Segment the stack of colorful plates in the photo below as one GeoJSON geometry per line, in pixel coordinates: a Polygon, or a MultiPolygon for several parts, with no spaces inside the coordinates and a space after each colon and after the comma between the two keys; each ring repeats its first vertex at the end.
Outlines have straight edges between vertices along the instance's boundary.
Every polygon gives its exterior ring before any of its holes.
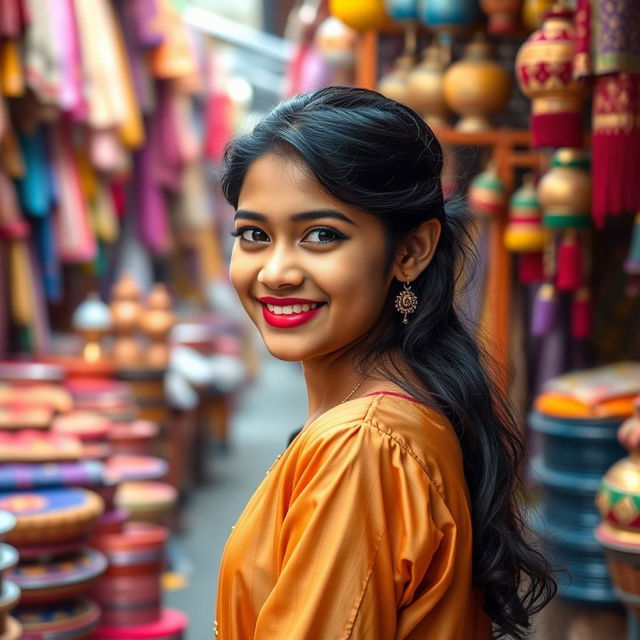
{"type": "Polygon", "coordinates": [[[113,421],[131,421],[137,417],[138,411],[135,398],[129,386],[124,383],[106,379],[76,379],[68,381],[66,385],[74,400],[76,409],[90,411],[99,413],[113,421]]]}
{"type": "Polygon", "coordinates": [[[170,609],[164,608],[158,620],[152,623],[140,625],[123,627],[112,627],[101,625],[96,631],[95,636],[96,640],[182,640],[184,636],[184,632],[187,626],[187,618],[183,613],[170,609]]]}
{"type": "Polygon", "coordinates": [[[94,633],[99,623],[100,613],[99,607],[92,601],[84,598],[75,598],[66,602],[44,606],[21,606],[15,612],[16,617],[22,626],[22,640],[85,640],[94,637],[94,633]]]}
{"type": "Polygon", "coordinates": [[[116,627],[141,625],[155,622],[161,617],[161,576],[165,562],[165,546],[169,531],[165,527],[149,524],[127,523],[121,533],[100,535],[93,538],[92,543],[108,558],[109,567],[96,584],[92,592],[102,609],[102,624],[108,627],[116,627]]]}
{"type": "Polygon", "coordinates": [[[106,417],[94,412],[75,410],[54,418],[51,424],[51,430],[56,433],[78,438],[82,443],[106,442],[111,428],[111,421],[106,417]]]}
{"type": "Polygon", "coordinates": [[[55,433],[26,429],[15,432],[0,431],[0,463],[15,463],[22,462],[39,463],[61,461],[78,460],[83,457],[83,447],[77,438],[55,433]]]}
{"type": "Polygon", "coordinates": [[[172,486],[166,483],[149,481],[139,481],[137,482],[124,482],[118,487],[115,497],[115,504],[120,508],[127,510],[130,514],[131,521],[156,523],[169,525],[171,517],[177,501],[177,490],[172,486]]]}
{"type": "MultiPolygon", "coordinates": [[[[13,618],[9,616],[9,612],[16,606],[20,597],[20,589],[16,584],[5,577],[5,573],[17,564],[19,556],[16,550],[7,544],[0,542],[0,640],[16,640],[21,637],[22,630],[20,624],[13,618]]],[[[16,526],[16,518],[7,511],[0,511],[0,540],[4,539],[9,532],[16,526]]]]}
{"type": "Polygon", "coordinates": [[[154,450],[154,445],[159,432],[159,428],[157,424],[147,420],[138,420],[130,422],[113,423],[108,436],[114,454],[120,454],[141,456],[148,456],[153,454],[154,450]]]}

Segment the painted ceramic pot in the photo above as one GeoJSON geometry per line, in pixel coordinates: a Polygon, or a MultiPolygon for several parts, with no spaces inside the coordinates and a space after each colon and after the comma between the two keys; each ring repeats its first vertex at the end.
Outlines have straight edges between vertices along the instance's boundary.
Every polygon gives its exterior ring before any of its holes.
{"type": "Polygon", "coordinates": [[[473,212],[481,216],[493,217],[499,215],[506,209],[507,203],[507,194],[505,185],[498,175],[493,163],[489,163],[486,169],[473,179],[468,191],[468,203],[473,212]]]}
{"type": "Polygon", "coordinates": [[[520,17],[522,0],[481,0],[481,7],[483,11],[488,17],[488,21],[487,30],[489,34],[496,35],[502,35],[511,34],[517,32],[520,22],[520,17]]]}
{"type": "Polygon", "coordinates": [[[605,549],[610,573],[616,588],[616,592],[627,608],[640,615],[640,449],[638,442],[640,435],[640,419],[636,415],[624,422],[618,433],[618,438],[629,452],[629,456],[617,462],[608,470],[602,481],[596,501],[603,522],[596,528],[596,537],[605,549]]]}
{"type": "Polygon", "coordinates": [[[511,82],[509,74],[493,59],[491,46],[480,32],[467,47],[463,59],[451,65],[445,73],[443,86],[445,99],[450,108],[461,117],[455,128],[464,131],[481,131],[491,128],[490,116],[505,107],[511,95],[511,82]]]}
{"type": "Polygon", "coordinates": [[[452,35],[471,26],[475,20],[477,15],[477,4],[476,0],[419,0],[418,13],[421,20],[429,27],[441,33],[452,35]]]}
{"type": "Polygon", "coordinates": [[[407,98],[412,107],[421,114],[429,126],[433,128],[443,128],[447,126],[451,113],[444,97],[444,80],[445,64],[441,47],[435,43],[424,49],[422,61],[408,74],[406,81],[407,98]]]}
{"type": "Polygon", "coordinates": [[[546,234],[542,224],[542,217],[533,174],[527,174],[524,179],[522,187],[515,192],[511,198],[509,205],[509,221],[505,230],[504,241],[508,250],[518,253],[542,252],[545,245],[546,234]]]}
{"type": "Polygon", "coordinates": [[[552,228],[577,229],[589,228],[591,222],[590,214],[591,206],[591,181],[589,171],[589,160],[587,154],[579,149],[564,148],[559,150],[553,155],[549,171],[543,176],[538,185],[537,193],[543,213],[544,226],[552,228]]]}
{"type": "Polygon", "coordinates": [[[388,14],[392,20],[399,21],[416,20],[418,17],[418,0],[385,0],[385,6],[388,14]]]}
{"type": "Polygon", "coordinates": [[[384,0],[329,0],[329,10],[331,14],[341,20],[346,24],[357,31],[378,30],[383,28],[389,24],[389,17],[386,10],[384,0]]]}
{"type": "Polygon", "coordinates": [[[396,59],[393,70],[388,74],[382,77],[378,85],[378,91],[387,97],[400,103],[409,105],[410,93],[408,90],[408,80],[409,74],[414,65],[414,60],[412,55],[401,55],[396,59]]]}
{"type": "Polygon", "coordinates": [[[349,69],[354,65],[357,33],[343,22],[334,16],[328,16],[318,27],[314,40],[317,49],[324,61],[331,67],[341,69],[349,69]]]}
{"type": "Polygon", "coordinates": [[[582,147],[582,133],[583,85],[573,77],[574,31],[572,10],[563,8],[561,3],[548,12],[541,28],[533,33],[520,48],[516,58],[516,76],[522,92],[532,100],[532,112],[531,123],[532,143],[534,147],[582,147]]]}

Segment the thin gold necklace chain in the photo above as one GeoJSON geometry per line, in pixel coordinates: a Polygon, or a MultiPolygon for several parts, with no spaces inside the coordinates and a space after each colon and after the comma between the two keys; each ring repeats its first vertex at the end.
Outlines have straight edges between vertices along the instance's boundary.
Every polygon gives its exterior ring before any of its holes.
{"type": "Polygon", "coordinates": [[[366,378],[363,378],[349,394],[342,400],[340,404],[344,403],[345,402],[351,398],[364,382],[366,378]]]}

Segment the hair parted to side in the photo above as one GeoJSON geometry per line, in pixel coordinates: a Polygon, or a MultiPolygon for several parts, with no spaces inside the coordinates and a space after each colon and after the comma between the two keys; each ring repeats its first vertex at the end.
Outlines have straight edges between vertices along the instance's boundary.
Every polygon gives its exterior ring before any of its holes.
{"type": "MultiPolygon", "coordinates": [[[[409,108],[370,90],[332,87],[297,96],[279,105],[258,123],[252,132],[234,139],[226,149],[221,183],[227,200],[236,208],[244,177],[252,162],[266,153],[281,153],[300,160],[330,194],[379,218],[385,226],[391,257],[397,241],[429,219],[438,218],[442,224],[442,233],[431,264],[411,285],[421,304],[406,326],[398,315],[384,314],[389,325],[366,355],[362,366],[375,366],[409,393],[442,412],[451,422],[461,443],[466,481],[470,492],[473,533],[473,580],[483,597],[484,609],[493,621],[496,637],[525,638],[532,618],[555,594],[556,586],[548,561],[525,540],[526,528],[521,504],[518,471],[523,455],[523,442],[507,403],[488,375],[489,361],[460,319],[454,303],[455,290],[465,256],[473,253],[473,244],[467,232],[469,219],[461,207],[445,209],[440,177],[444,158],[439,142],[421,117],[409,108]],[[397,366],[378,364],[398,352],[421,384],[417,385],[400,375],[397,366]]],[[[389,292],[388,307],[392,308],[399,284],[389,292]]]]}

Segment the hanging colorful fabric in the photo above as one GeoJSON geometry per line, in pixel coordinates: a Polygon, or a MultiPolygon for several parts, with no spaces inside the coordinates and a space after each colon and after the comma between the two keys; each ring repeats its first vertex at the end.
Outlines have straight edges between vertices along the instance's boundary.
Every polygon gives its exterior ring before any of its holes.
{"type": "Polygon", "coordinates": [[[516,58],[516,74],[520,87],[524,94],[532,99],[531,133],[533,147],[581,147],[583,139],[582,108],[583,102],[583,87],[573,76],[574,32],[572,21],[574,11],[564,8],[560,2],[548,12],[541,29],[533,33],[521,47],[516,58]]]}
{"type": "Polygon", "coordinates": [[[46,143],[43,128],[39,127],[35,132],[29,134],[25,133],[19,135],[19,139],[25,167],[25,171],[22,177],[18,182],[18,189],[21,205],[26,212],[33,216],[45,216],[50,213],[53,197],[51,190],[51,179],[49,175],[50,166],[46,153],[46,143]]]}
{"type": "Polygon", "coordinates": [[[72,137],[69,123],[59,122],[49,126],[51,155],[57,190],[56,223],[56,235],[60,257],[63,262],[79,263],[90,262],[95,258],[97,248],[94,234],[90,226],[87,204],[81,189],[80,179],[71,141],[72,137]]]}
{"type": "Polygon", "coordinates": [[[509,204],[509,221],[504,232],[504,241],[507,249],[520,255],[519,272],[520,283],[527,285],[544,280],[543,255],[546,238],[546,234],[542,224],[542,218],[533,174],[525,174],[522,187],[513,194],[509,204]]]}

